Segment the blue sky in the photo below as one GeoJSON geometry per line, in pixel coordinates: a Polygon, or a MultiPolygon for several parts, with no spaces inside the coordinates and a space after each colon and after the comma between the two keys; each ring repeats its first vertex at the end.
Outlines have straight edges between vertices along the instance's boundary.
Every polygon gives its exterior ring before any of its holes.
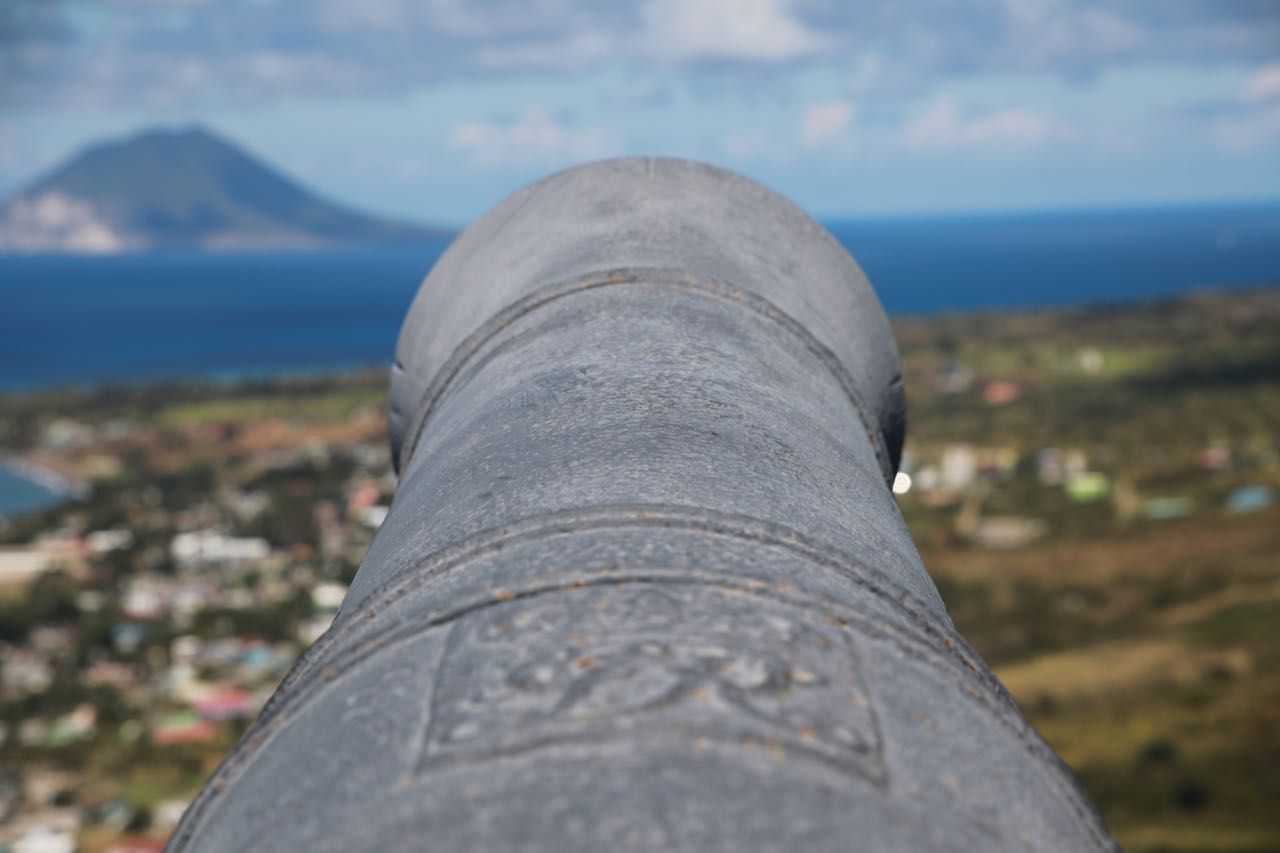
{"type": "Polygon", "coordinates": [[[517,187],[555,169],[588,159],[626,154],[665,154],[706,160],[751,174],[823,217],[1280,198],[1280,0],[1031,0],[856,3],[816,0],[644,0],[634,3],[486,0],[0,0],[0,193],[8,194],[89,142],[155,125],[204,124],[238,141],[327,195],[367,209],[428,221],[462,224],[517,187]]]}

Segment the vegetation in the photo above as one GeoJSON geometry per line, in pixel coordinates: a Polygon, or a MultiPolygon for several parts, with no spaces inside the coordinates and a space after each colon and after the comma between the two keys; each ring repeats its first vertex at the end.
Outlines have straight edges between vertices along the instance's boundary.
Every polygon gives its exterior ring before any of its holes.
{"type": "Polygon", "coordinates": [[[1280,492],[1280,290],[1271,288],[1118,309],[965,316],[898,323],[911,408],[910,453],[923,461],[954,443],[1014,448],[1019,460],[1013,472],[984,481],[952,502],[929,502],[914,489],[901,499],[904,512],[960,631],[986,656],[1037,727],[1075,770],[1127,851],[1264,851],[1280,845],[1280,631],[1280,510],[1273,504],[1234,510],[1225,503],[1234,491],[1250,485],[1280,492]],[[1030,514],[1048,523],[1047,536],[1009,551],[985,549],[965,538],[961,518],[976,499],[983,515],[1030,514]],[[1112,486],[1107,496],[1076,503],[1063,486],[1045,485],[1037,468],[1039,450],[1077,450],[1112,486]],[[1163,498],[1181,500],[1186,517],[1161,519],[1144,511],[1163,498]],[[993,381],[1017,385],[1017,398],[998,405],[987,401],[993,381]],[[945,382],[963,366],[967,387],[945,382]]]}
{"type": "MultiPolygon", "coordinates": [[[[904,469],[914,478],[899,504],[958,627],[995,668],[1034,723],[1077,773],[1129,851],[1261,851],[1280,845],[1280,545],[1280,287],[1119,308],[906,319],[896,322],[912,415],[904,469]],[[984,526],[1002,519],[1005,535],[984,534],[984,526]]],[[[235,385],[161,386],[0,396],[0,445],[38,455],[65,422],[90,426],[96,435],[45,459],[89,468],[105,453],[119,464],[93,475],[92,497],[0,526],[0,544],[20,545],[68,525],[84,530],[128,527],[132,545],[94,558],[86,575],[46,574],[19,594],[0,594],[0,644],[22,645],[43,625],[73,626],[75,637],[44,692],[0,698],[0,719],[13,733],[31,716],[64,714],[88,701],[98,712],[94,736],[55,747],[3,744],[0,763],[10,767],[52,763],[79,773],[75,802],[123,801],[130,811],[128,831],[146,831],[163,800],[191,795],[248,723],[238,718],[206,742],[163,745],[138,732],[139,704],[108,685],[86,686],[77,680],[85,664],[112,656],[159,679],[179,632],[202,642],[246,636],[289,649],[300,623],[312,616],[311,583],[348,581],[370,534],[352,514],[357,491],[387,500],[383,377],[365,374],[235,385]],[[175,531],[209,525],[269,542],[275,568],[251,566],[224,580],[223,603],[210,603],[180,630],[154,622],[131,652],[111,648],[118,588],[141,575],[181,578],[168,552],[175,531]],[[232,512],[226,495],[257,498],[261,510],[232,512]],[[104,597],[96,611],[83,609],[86,589],[104,597]]],[[[87,850],[106,845],[114,835],[91,821],[80,835],[87,850]]]]}

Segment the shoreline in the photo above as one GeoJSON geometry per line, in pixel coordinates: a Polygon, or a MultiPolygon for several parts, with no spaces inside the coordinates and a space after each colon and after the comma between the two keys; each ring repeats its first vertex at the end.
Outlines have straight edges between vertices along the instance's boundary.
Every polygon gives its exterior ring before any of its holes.
{"type": "Polygon", "coordinates": [[[0,488],[0,499],[0,526],[34,514],[58,508],[71,502],[87,500],[93,494],[89,482],[25,455],[0,453],[0,488]]]}
{"type": "Polygon", "coordinates": [[[91,487],[87,482],[25,456],[10,455],[0,457],[0,468],[17,478],[25,480],[61,499],[68,500],[81,500],[91,495],[91,487]]]}

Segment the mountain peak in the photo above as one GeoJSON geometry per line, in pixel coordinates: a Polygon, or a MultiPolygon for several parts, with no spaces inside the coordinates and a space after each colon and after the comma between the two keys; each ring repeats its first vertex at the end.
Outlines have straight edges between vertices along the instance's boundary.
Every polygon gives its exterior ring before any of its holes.
{"type": "Polygon", "coordinates": [[[176,146],[187,146],[196,145],[217,147],[235,150],[237,146],[229,140],[203,125],[196,123],[183,126],[145,128],[128,137],[114,141],[107,141],[101,144],[153,146],[153,145],[176,146]]]}
{"type": "Polygon", "coordinates": [[[117,142],[134,142],[154,139],[167,140],[211,140],[231,145],[206,126],[197,122],[193,122],[187,125],[175,126],[158,126],[140,129],[130,136],[117,142]]]}
{"type": "Polygon", "coordinates": [[[121,251],[163,248],[274,248],[384,241],[406,241],[440,236],[442,232],[379,220],[328,202],[210,129],[194,124],[175,128],[148,128],[130,136],[93,144],[0,208],[0,250],[35,251],[121,251]]]}

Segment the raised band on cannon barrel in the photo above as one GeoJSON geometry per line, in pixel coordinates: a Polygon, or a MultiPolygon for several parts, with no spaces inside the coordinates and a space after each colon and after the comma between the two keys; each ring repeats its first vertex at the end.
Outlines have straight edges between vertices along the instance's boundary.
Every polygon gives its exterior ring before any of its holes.
{"type": "Polygon", "coordinates": [[[913,545],[890,490],[904,436],[904,402],[896,347],[880,304],[855,262],[824,229],[789,202],[747,179],[699,163],[628,158],[557,173],[501,202],[457,239],[425,281],[403,326],[391,379],[391,439],[401,479],[397,496],[331,630],[304,656],[192,806],[171,842],[172,850],[747,850],[1060,851],[1115,848],[1092,804],[953,625],[913,545]]]}

